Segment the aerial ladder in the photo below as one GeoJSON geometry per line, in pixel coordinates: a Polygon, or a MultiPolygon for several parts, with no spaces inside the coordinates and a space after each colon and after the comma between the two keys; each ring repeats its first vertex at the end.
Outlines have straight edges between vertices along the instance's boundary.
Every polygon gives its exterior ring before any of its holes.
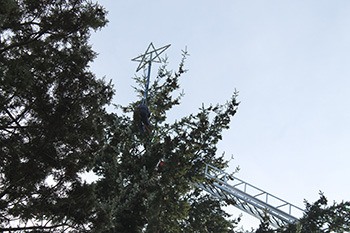
{"type": "Polygon", "coordinates": [[[268,220],[271,226],[278,228],[289,224],[296,223],[300,217],[302,217],[304,210],[267,192],[252,185],[232,175],[227,173],[222,170],[211,165],[207,164],[205,168],[205,182],[197,183],[196,186],[209,193],[214,197],[233,205],[239,209],[263,221],[264,221],[265,216],[269,216],[268,220]]]}

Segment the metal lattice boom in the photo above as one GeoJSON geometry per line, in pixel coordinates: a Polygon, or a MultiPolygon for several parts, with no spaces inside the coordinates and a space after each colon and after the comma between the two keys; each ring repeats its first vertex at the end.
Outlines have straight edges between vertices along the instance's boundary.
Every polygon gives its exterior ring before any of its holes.
{"type": "Polygon", "coordinates": [[[218,199],[226,201],[228,204],[232,204],[236,207],[245,212],[250,214],[262,221],[264,216],[268,215],[270,224],[275,227],[279,227],[289,223],[296,223],[300,217],[302,217],[304,210],[290,203],[283,200],[260,189],[211,165],[207,164],[206,166],[205,173],[206,182],[196,184],[196,186],[206,191],[218,199]]]}

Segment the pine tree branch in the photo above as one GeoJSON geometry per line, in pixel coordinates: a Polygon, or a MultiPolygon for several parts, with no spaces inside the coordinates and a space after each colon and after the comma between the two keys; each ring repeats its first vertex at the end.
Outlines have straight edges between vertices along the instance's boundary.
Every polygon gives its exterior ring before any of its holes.
{"type": "Polygon", "coordinates": [[[68,226],[67,224],[56,224],[58,225],[44,226],[38,226],[22,227],[13,227],[5,228],[1,227],[0,230],[2,232],[12,232],[16,231],[31,230],[48,230],[57,228],[61,227],[68,226]]]}
{"type": "Polygon", "coordinates": [[[31,34],[27,40],[22,41],[15,43],[12,44],[8,46],[1,49],[0,50],[0,54],[6,52],[6,51],[16,47],[21,47],[25,45],[27,45],[35,41],[41,37],[43,35],[49,31],[46,29],[41,31],[31,34]],[[30,38],[32,35],[37,35],[32,38],[30,38]]]}

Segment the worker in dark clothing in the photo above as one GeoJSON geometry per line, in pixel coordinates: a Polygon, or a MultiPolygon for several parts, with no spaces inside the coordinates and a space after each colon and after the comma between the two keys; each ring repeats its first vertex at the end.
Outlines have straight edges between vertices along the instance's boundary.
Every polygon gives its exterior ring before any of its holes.
{"type": "Polygon", "coordinates": [[[151,132],[151,126],[149,121],[150,113],[150,112],[146,104],[142,103],[135,109],[134,114],[134,121],[142,133],[146,132],[149,133],[151,132]]]}

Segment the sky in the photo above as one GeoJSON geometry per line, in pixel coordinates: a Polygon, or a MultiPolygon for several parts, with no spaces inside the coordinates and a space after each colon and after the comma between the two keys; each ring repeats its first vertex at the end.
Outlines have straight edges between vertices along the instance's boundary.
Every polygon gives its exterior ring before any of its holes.
{"type": "MultiPolygon", "coordinates": [[[[219,145],[218,155],[225,151],[228,159],[233,156],[228,172],[232,172],[238,165],[240,169],[237,177],[276,196],[303,208],[305,200],[312,202],[317,200],[321,190],[331,203],[350,200],[349,170],[350,158],[350,15],[350,0],[220,0],[216,1],[202,0],[179,0],[175,1],[153,0],[111,1],[99,0],[108,12],[108,25],[100,31],[93,33],[90,42],[94,50],[99,54],[90,67],[97,77],[112,80],[117,94],[112,103],[125,105],[138,99],[132,88],[138,64],[130,60],[143,53],[151,41],[157,48],[171,43],[170,48],[164,53],[168,58],[170,68],[176,70],[181,57],[181,51],[187,49],[190,55],[185,65],[188,71],[181,80],[181,87],[185,94],[181,104],[172,113],[173,120],[198,111],[202,105],[225,103],[232,95],[236,88],[239,92],[238,99],[241,103],[237,113],[219,145]]],[[[245,226],[250,225],[257,227],[258,221],[244,215],[245,226]]],[[[230,208],[228,211],[235,215],[242,212],[230,208]]],[[[157,65],[153,65],[152,75],[156,74],[157,65]]]]}

